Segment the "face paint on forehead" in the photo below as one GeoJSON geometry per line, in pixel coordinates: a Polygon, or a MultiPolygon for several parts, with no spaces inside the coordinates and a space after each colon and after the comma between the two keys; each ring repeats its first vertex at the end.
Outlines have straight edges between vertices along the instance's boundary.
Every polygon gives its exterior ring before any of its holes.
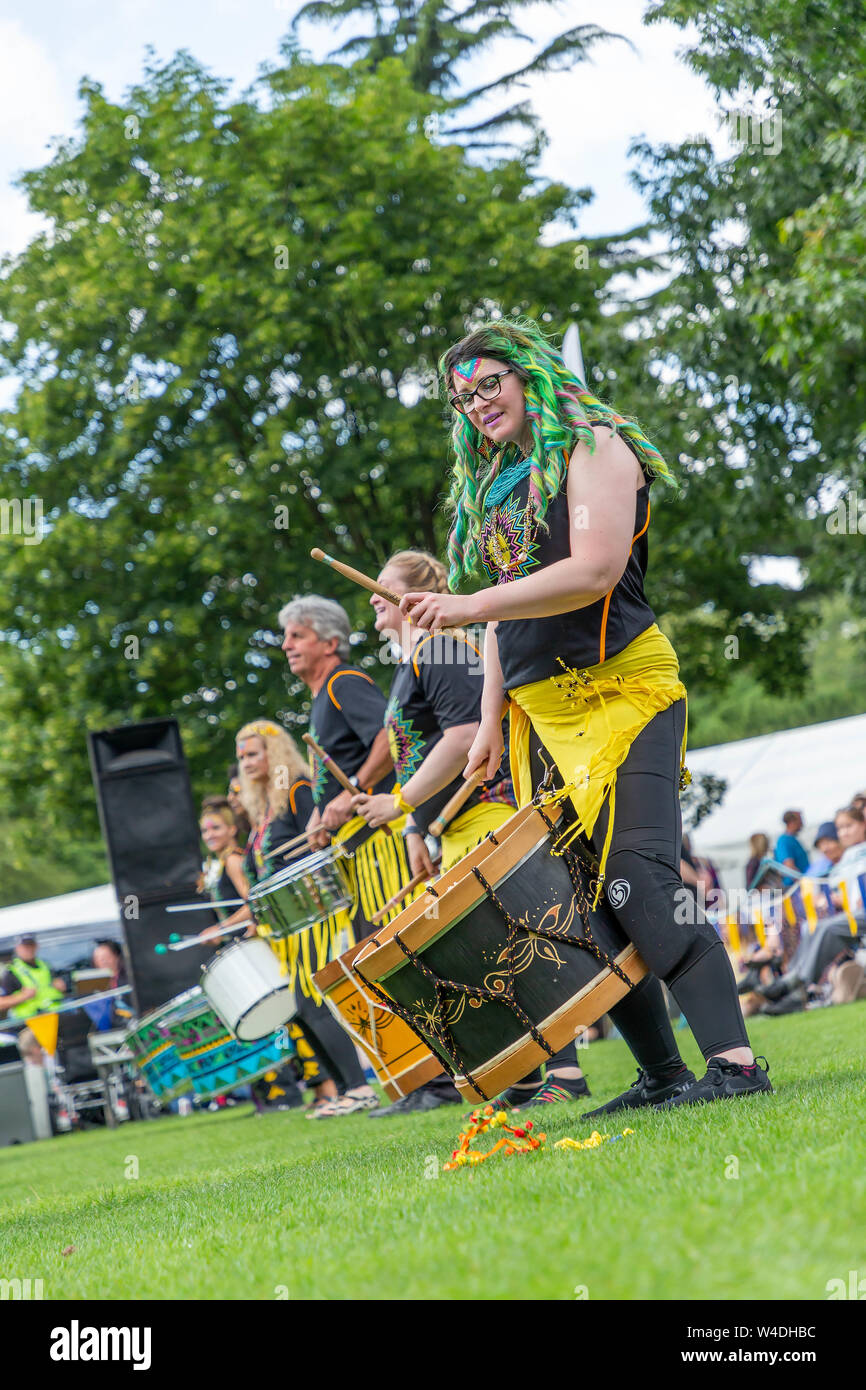
{"type": "Polygon", "coordinates": [[[477,372],[482,358],[476,357],[457,365],[453,368],[453,376],[467,383],[471,383],[477,372]]]}

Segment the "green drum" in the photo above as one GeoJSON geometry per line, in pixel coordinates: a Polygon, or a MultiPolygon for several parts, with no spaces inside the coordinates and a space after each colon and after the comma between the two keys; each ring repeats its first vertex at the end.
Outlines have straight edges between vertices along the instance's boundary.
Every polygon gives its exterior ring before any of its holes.
{"type": "Polygon", "coordinates": [[[249,906],[253,915],[260,924],[268,926],[273,937],[286,938],[328,918],[351,905],[351,896],[340,873],[341,854],[332,847],[314,853],[260,881],[250,891],[249,906]]]}
{"type": "Polygon", "coordinates": [[[174,1001],[176,1008],[174,1019],[168,1024],[171,1041],[184,1068],[195,1096],[203,1102],[259,1079],[267,1072],[281,1067],[292,1055],[293,1047],[282,1029],[254,1041],[241,1041],[232,1034],[213,1009],[200,987],[195,987],[174,1001]]]}
{"type": "Polygon", "coordinates": [[[173,999],[149,1013],[133,1024],[125,1034],[125,1042],[133,1055],[133,1064],[147,1083],[155,1099],[161,1103],[167,1103],[191,1089],[192,1084],[185,1067],[168,1032],[170,1021],[176,1017],[177,999],[173,999]]]}

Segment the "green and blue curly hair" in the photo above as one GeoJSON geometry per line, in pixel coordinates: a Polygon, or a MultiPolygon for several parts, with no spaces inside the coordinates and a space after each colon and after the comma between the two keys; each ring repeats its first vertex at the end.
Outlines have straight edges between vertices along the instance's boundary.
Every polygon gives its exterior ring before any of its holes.
{"type": "MultiPolygon", "coordinates": [[[[594,451],[593,425],[606,424],[631,442],[648,475],[678,490],[678,483],[657,448],[645,436],[638,425],[595,396],[566,365],[562,356],[531,318],[502,318],[483,323],[444,353],[439,362],[440,377],[449,395],[454,390],[453,371],[458,365],[484,356],[508,364],[523,383],[527,418],[532,440],[529,480],[529,501],[538,524],[544,526],[547,509],[560,490],[574,446],[580,440],[594,451]]],[[[454,518],[448,541],[449,583],[452,590],[478,569],[478,547],[487,492],[497,476],[523,456],[516,444],[495,445],[476,429],[467,416],[455,411],[452,433],[454,459],[449,506],[454,518]]]]}

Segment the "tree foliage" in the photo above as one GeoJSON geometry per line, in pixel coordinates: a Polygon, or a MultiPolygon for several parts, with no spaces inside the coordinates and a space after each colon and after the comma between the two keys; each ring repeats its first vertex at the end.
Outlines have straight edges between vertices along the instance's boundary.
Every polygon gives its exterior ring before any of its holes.
{"type": "Polygon", "coordinates": [[[0,758],[3,782],[27,843],[29,823],[95,829],[83,729],[174,712],[181,718],[195,777],[221,788],[234,729],[262,712],[303,719],[301,691],[286,691],[286,668],[274,631],[278,607],[294,592],[316,588],[344,598],[360,629],[370,617],[364,596],[309,560],[315,542],[375,571],[398,546],[440,545],[446,433],[435,378],[435,358],[473,315],[493,305],[550,318],[550,307],[603,327],[598,301],[619,254],[575,273],[573,245],[543,246],[539,234],[554,218],[573,222],[587,195],[535,180],[533,151],[480,168],[458,146],[437,144],[424,131],[431,100],[414,89],[398,59],[369,74],[309,62],[290,50],[257,91],[236,102],[187,55],[151,69],[122,106],[87,82],[81,138],[62,145],[49,165],[23,179],[32,205],[49,223],[0,280],[0,315],[10,327],[1,365],[22,379],[17,403],[0,418],[4,487],[9,497],[42,497],[46,532],[40,544],[7,541],[0,553],[7,610],[0,650],[0,722],[8,732],[0,758]]]}
{"type": "Polygon", "coordinates": [[[648,16],[695,27],[684,57],[712,88],[734,149],[729,158],[715,159],[709,143],[696,137],[676,146],[635,145],[641,168],[636,180],[649,199],[656,225],[669,240],[673,279],[646,302],[652,357],[671,379],[667,397],[699,449],[699,488],[707,496],[718,492],[720,527],[713,550],[726,571],[761,553],[795,558],[800,564],[804,588],[791,592],[761,584],[750,612],[740,614],[731,633],[777,630],[778,639],[751,646],[759,677],[776,667],[779,690],[803,685],[805,634],[821,596],[841,588],[854,603],[866,592],[853,538],[828,533],[827,510],[835,490],[864,479],[864,419],[862,206],[866,152],[859,118],[866,52],[862,5],[851,0],[814,0],[799,6],[776,0],[721,0],[709,8],[691,0],[659,0],[648,16]]]}
{"type": "MultiPolygon", "coordinates": [[[[375,70],[386,58],[401,57],[416,90],[439,96],[453,113],[494,92],[507,92],[530,76],[565,70],[588,58],[592,48],[603,40],[624,38],[591,23],[573,26],[543,45],[525,63],[487,83],[465,88],[462,79],[468,67],[504,40],[532,43],[533,39],[519,28],[513,16],[531,6],[538,7],[538,0],[471,0],[461,7],[442,0],[307,0],[292,22],[297,30],[305,23],[335,25],[358,18],[372,25],[372,32],[352,36],[330,55],[335,58],[345,56],[364,61],[375,70]]],[[[451,135],[488,134],[507,125],[519,124],[537,130],[537,119],[524,101],[464,127],[451,127],[451,135]]]]}

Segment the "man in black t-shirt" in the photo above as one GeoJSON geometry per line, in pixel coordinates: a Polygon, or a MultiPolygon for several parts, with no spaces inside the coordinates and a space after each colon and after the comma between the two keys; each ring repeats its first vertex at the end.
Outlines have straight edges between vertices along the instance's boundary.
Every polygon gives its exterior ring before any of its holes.
{"type": "MultiPolygon", "coordinates": [[[[394,769],[384,720],[386,701],[378,686],[366,673],[348,663],[351,626],[345,610],[338,603],[314,594],[296,598],[280,611],[279,620],[284,632],[283,648],[292,674],[307,684],[313,698],[310,717],[310,733],[359,790],[388,791],[394,785],[394,769]]],[[[307,827],[322,847],[329,841],[326,832],[335,832],[353,816],[350,796],[318,760],[314,759],[313,801],[315,809],[307,827]]]]}

